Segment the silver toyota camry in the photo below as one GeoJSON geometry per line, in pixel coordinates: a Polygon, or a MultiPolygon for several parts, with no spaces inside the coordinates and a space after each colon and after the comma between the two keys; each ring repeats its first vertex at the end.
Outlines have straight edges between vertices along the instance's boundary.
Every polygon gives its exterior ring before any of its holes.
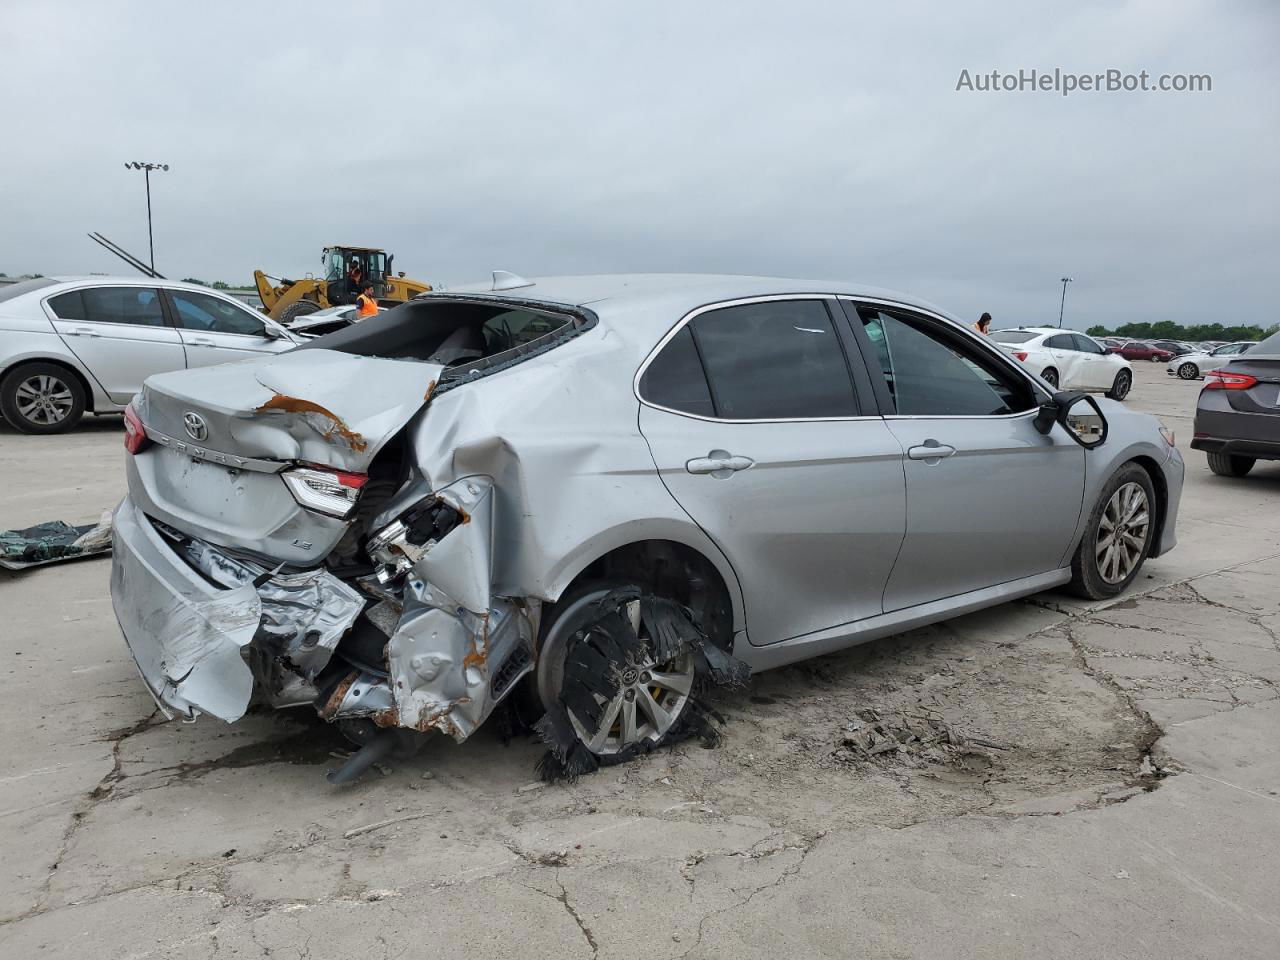
{"type": "Polygon", "coordinates": [[[1157,420],[1100,397],[1050,391],[1008,355],[940,310],[909,296],[853,284],[695,275],[522,278],[496,272],[493,284],[434,293],[280,355],[150,377],[126,413],[129,494],[116,510],[112,594],[123,634],[149,688],[166,713],[238,721],[255,698],[277,708],[311,706],[363,747],[330,780],[347,781],[390,752],[408,751],[432,731],[464,741],[505,701],[547,740],[544,776],[576,775],[712,726],[701,699],[713,685],[1054,587],[1101,599],[1126,589],[1146,561],[1173,548],[1184,461],[1157,420]]]}

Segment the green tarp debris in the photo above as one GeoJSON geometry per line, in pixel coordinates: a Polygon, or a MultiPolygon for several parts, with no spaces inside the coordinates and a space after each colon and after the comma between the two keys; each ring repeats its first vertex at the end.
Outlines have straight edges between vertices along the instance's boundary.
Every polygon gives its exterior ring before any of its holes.
{"type": "Polygon", "coordinates": [[[62,521],[52,521],[17,530],[0,530],[0,567],[11,570],[18,570],[55,562],[104,554],[110,551],[110,514],[105,514],[98,524],[72,525],[62,521]]]}

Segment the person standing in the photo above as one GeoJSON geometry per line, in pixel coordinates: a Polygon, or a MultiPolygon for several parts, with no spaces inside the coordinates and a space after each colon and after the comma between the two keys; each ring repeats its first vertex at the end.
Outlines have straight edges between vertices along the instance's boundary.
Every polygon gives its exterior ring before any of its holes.
{"type": "Polygon", "coordinates": [[[977,322],[972,325],[972,329],[984,335],[988,335],[992,319],[991,315],[987,312],[983,312],[977,322]]]}
{"type": "Polygon", "coordinates": [[[376,316],[379,311],[376,301],[373,296],[373,283],[365,282],[357,299],[357,320],[362,320],[368,317],[376,316]]]}

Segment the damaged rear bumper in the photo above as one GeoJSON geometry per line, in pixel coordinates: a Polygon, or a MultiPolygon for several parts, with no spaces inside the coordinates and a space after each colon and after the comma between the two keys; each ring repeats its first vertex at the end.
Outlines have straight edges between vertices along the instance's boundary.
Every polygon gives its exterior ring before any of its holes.
{"type": "Polygon", "coordinates": [[[365,718],[378,726],[447,733],[459,741],[466,739],[532,667],[537,605],[490,596],[492,487],[486,480],[469,480],[465,487],[441,499],[459,509],[465,521],[422,551],[394,589],[361,590],[322,568],[295,574],[276,573],[154,523],[127,497],[115,511],[111,597],[126,642],[151,693],[167,715],[180,714],[192,720],[202,712],[232,723],[244,715],[255,694],[277,708],[311,704],[328,721],[365,718]]]}

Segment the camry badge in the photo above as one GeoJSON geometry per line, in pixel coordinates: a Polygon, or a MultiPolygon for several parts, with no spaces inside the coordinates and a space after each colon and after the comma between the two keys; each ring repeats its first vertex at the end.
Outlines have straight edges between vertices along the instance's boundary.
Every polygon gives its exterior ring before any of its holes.
{"type": "Polygon", "coordinates": [[[206,421],[199,415],[193,412],[188,412],[184,414],[183,421],[185,429],[188,434],[193,440],[202,441],[206,439],[208,434],[206,421]]]}

